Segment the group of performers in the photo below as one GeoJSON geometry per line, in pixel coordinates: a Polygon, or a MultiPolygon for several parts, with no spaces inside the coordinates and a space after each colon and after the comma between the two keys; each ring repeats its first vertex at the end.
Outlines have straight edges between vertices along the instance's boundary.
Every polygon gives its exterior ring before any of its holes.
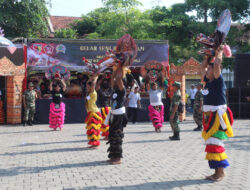
{"type": "MultiPolygon", "coordinates": [[[[126,126],[128,121],[127,119],[125,106],[126,88],[126,74],[129,66],[137,54],[136,45],[132,37],[127,34],[118,41],[115,52],[110,52],[110,54],[98,64],[88,64],[92,75],[87,82],[87,89],[86,104],[87,116],[85,120],[87,132],[89,148],[97,148],[100,144],[100,139],[102,135],[109,145],[108,152],[109,163],[114,164],[120,164],[123,151],[122,146],[124,135],[123,130],[126,126]]],[[[202,80],[204,87],[202,91],[204,103],[203,104],[203,127],[202,136],[205,141],[206,147],[205,151],[207,152],[206,158],[211,169],[215,169],[215,173],[211,176],[207,176],[206,179],[214,181],[221,181],[225,175],[224,170],[229,164],[225,150],[223,141],[233,136],[232,126],[233,118],[231,110],[226,105],[225,84],[221,74],[221,65],[226,46],[220,44],[215,50],[215,55],[206,55],[201,66],[202,80]]],[[[141,70],[141,74],[144,78],[146,88],[149,93],[150,103],[148,107],[150,120],[151,120],[156,132],[161,132],[164,120],[164,107],[162,101],[163,86],[168,84],[167,80],[168,74],[165,67],[159,62],[155,61],[148,61],[141,70]]],[[[56,129],[57,127],[62,128],[64,119],[65,106],[61,100],[62,91],[57,83],[54,87],[53,97],[53,101],[51,105],[50,123],[50,127],[56,129]],[[56,106],[62,110],[62,114],[58,114],[54,109],[56,106]],[[61,117],[61,119],[56,118],[61,117]]],[[[170,119],[171,126],[175,135],[169,138],[171,140],[180,140],[179,133],[179,127],[174,125],[178,118],[177,110],[180,98],[180,83],[174,83],[176,96],[172,108],[170,119]]]]}
{"type": "MultiPolygon", "coordinates": [[[[126,88],[125,89],[126,81],[125,79],[127,67],[133,56],[131,52],[127,51],[125,53],[121,51],[119,59],[113,59],[117,62],[101,74],[99,71],[101,67],[92,72],[91,76],[87,82],[87,89],[86,104],[87,116],[85,120],[86,125],[89,148],[97,148],[100,144],[101,135],[102,135],[109,145],[108,152],[109,163],[114,164],[120,164],[122,156],[122,144],[124,136],[123,129],[128,123],[125,106],[126,88]]],[[[207,176],[206,179],[217,181],[221,180],[225,175],[224,170],[229,164],[225,150],[223,141],[233,136],[232,126],[233,120],[232,113],[226,104],[225,84],[221,74],[221,66],[223,54],[223,45],[217,48],[215,57],[205,56],[202,66],[202,81],[205,85],[202,91],[204,101],[203,106],[203,127],[202,136],[205,141],[206,147],[205,151],[207,152],[206,158],[211,169],[215,169],[215,173],[211,176],[207,176]]],[[[164,107],[162,101],[162,95],[167,76],[163,66],[158,61],[152,61],[145,64],[141,72],[145,79],[145,84],[149,93],[150,103],[148,107],[150,120],[151,120],[156,132],[161,132],[164,120],[164,107]]],[[[62,100],[62,96],[65,89],[65,83],[57,81],[51,85],[53,99],[50,108],[50,128],[57,129],[62,129],[64,121],[65,111],[65,106],[62,100]]],[[[170,121],[174,134],[171,140],[179,140],[179,129],[175,131],[170,121]]],[[[133,39],[129,35],[129,40],[134,43],[133,39]]],[[[180,84],[176,82],[176,86],[180,89],[180,84]]],[[[176,101],[173,105],[177,108],[176,101]]],[[[176,117],[174,114],[172,120],[176,117]]],[[[178,119],[178,113],[176,118],[178,119]]]]}

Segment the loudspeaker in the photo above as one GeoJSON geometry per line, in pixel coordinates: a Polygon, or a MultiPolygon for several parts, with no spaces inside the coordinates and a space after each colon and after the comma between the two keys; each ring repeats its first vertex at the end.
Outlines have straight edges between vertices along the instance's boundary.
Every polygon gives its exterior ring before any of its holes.
{"type": "Polygon", "coordinates": [[[248,87],[247,84],[248,80],[250,80],[250,54],[237,54],[235,58],[234,73],[234,87],[239,88],[239,87],[243,88],[248,87]]]}
{"type": "Polygon", "coordinates": [[[240,97],[239,92],[240,94],[240,88],[228,88],[227,91],[227,99],[228,103],[239,103],[239,99],[240,97]]]}

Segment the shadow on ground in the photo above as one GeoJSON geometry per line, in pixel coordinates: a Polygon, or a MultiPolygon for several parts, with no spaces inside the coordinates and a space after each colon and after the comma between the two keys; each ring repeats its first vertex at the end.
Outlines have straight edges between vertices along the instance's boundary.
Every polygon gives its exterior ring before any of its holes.
{"type": "Polygon", "coordinates": [[[54,144],[64,144],[79,143],[85,143],[89,141],[87,140],[78,140],[76,141],[65,141],[55,142],[41,143],[25,143],[15,146],[11,146],[14,147],[18,147],[33,146],[40,146],[54,144]]]}
{"type": "MultiPolygon", "coordinates": [[[[166,190],[171,189],[173,189],[177,187],[183,188],[187,186],[197,185],[204,184],[209,184],[214,182],[202,179],[188,179],[186,180],[179,180],[160,182],[153,182],[135,185],[127,186],[108,187],[99,187],[93,186],[81,188],[76,188],[78,189],[77,190],[115,190],[129,190],[142,189],[140,190],[147,189],[156,189],[154,190],[162,189],[166,190]]],[[[72,188],[68,188],[64,190],[76,190],[76,189],[72,188]]]]}
{"type": "MultiPolygon", "coordinates": [[[[77,168],[86,167],[97,166],[110,165],[105,161],[96,161],[92,162],[79,163],[71,164],[63,164],[51,166],[39,167],[17,167],[6,169],[0,169],[0,177],[17,176],[17,175],[34,173],[38,173],[50,170],[62,169],[71,168],[77,168]]],[[[82,148],[81,149],[82,151],[82,148]]]]}
{"type": "Polygon", "coordinates": [[[23,155],[34,154],[49,153],[53,153],[66,152],[81,151],[87,150],[91,150],[90,148],[82,147],[80,148],[70,148],[54,149],[48,150],[36,151],[20,152],[15,152],[0,154],[0,156],[10,156],[23,155]]]}

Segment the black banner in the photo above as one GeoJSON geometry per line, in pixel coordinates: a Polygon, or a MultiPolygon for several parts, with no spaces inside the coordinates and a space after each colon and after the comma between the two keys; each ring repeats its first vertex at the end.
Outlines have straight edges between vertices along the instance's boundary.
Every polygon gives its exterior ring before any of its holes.
{"type": "MultiPolygon", "coordinates": [[[[34,70],[44,70],[51,66],[58,65],[62,65],[66,67],[71,70],[87,70],[82,61],[82,57],[86,58],[90,61],[96,63],[105,56],[106,52],[111,49],[115,50],[117,40],[68,40],[48,39],[44,40],[40,39],[29,39],[28,47],[27,52],[28,67],[30,67],[34,70]]],[[[137,56],[132,65],[134,67],[142,66],[146,62],[150,60],[156,60],[162,62],[167,66],[169,58],[168,52],[169,48],[167,41],[147,41],[149,40],[141,41],[136,41],[138,52],[137,56]]]]}

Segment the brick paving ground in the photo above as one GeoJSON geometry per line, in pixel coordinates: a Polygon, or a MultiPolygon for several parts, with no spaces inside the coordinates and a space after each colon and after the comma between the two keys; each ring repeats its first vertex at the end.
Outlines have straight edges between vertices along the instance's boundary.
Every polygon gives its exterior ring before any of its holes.
{"type": "Polygon", "coordinates": [[[135,125],[129,124],[125,130],[124,146],[124,158],[121,165],[108,165],[105,161],[107,158],[107,146],[103,140],[99,149],[95,150],[91,150],[87,149],[86,131],[83,124],[65,125],[63,131],[52,132],[47,125],[38,125],[30,127],[12,126],[0,126],[0,190],[34,190],[41,189],[58,190],[113,189],[135,190],[138,189],[211,189],[250,189],[250,120],[236,120],[234,127],[235,137],[230,139],[226,142],[226,153],[228,154],[231,165],[226,171],[227,176],[224,181],[213,183],[203,180],[204,176],[212,173],[204,159],[205,155],[204,151],[205,147],[200,132],[193,132],[194,125],[193,120],[189,119],[180,125],[182,130],[180,142],[172,142],[167,139],[171,134],[169,123],[166,123],[163,128],[163,132],[159,134],[153,132],[153,128],[150,123],[142,123],[135,125]]]}

